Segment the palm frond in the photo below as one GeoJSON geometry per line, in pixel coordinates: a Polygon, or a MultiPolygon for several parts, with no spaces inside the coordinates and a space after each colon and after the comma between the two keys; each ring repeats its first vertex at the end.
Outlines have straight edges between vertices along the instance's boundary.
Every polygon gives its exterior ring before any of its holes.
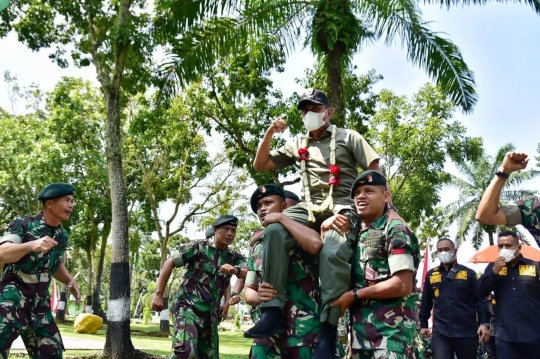
{"type": "Polygon", "coordinates": [[[477,95],[475,91],[474,74],[467,66],[458,47],[449,40],[441,37],[427,28],[427,23],[421,20],[420,12],[414,0],[367,0],[362,2],[359,8],[364,20],[371,22],[375,35],[384,38],[387,44],[393,43],[398,35],[401,39],[401,43],[406,49],[410,61],[426,70],[453,102],[457,104],[467,113],[471,112],[477,101],[477,95]]]}
{"type": "MultiPolygon", "coordinates": [[[[423,4],[439,4],[448,8],[461,5],[461,6],[478,5],[485,5],[490,2],[508,3],[508,0],[464,0],[423,0],[423,4]]],[[[536,13],[540,14],[540,0],[514,0],[513,2],[521,4],[523,2],[527,4],[533,8],[536,13]]]]}

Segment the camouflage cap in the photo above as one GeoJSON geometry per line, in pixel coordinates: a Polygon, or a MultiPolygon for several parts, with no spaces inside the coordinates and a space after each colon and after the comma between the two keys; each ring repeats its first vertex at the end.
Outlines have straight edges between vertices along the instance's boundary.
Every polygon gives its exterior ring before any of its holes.
{"type": "Polygon", "coordinates": [[[322,90],[310,88],[303,93],[297,106],[297,109],[300,110],[308,103],[320,105],[325,105],[330,106],[329,100],[325,93],[322,90]]]}
{"type": "Polygon", "coordinates": [[[236,227],[238,226],[238,218],[234,216],[230,215],[225,215],[220,217],[219,217],[214,224],[214,228],[226,225],[230,225],[236,227]]]}
{"type": "Polygon", "coordinates": [[[286,199],[291,199],[297,202],[301,201],[300,200],[298,196],[293,192],[286,190],[284,190],[285,198],[286,199]]]}
{"type": "Polygon", "coordinates": [[[205,233],[205,237],[208,238],[213,237],[215,233],[214,234],[214,230],[213,227],[211,227],[207,229],[205,233]]]}
{"type": "Polygon", "coordinates": [[[259,187],[254,192],[251,197],[250,203],[253,212],[257,214],[257,204],[260,199],[270,196],[275,195],[280,196],[285,201],[285,195],[284,190],[280,187],[274,184],[268,184],[259,187]]]}
{"type": "Polygon", "coordinates": [[[73,195],[77,189],[73,185],[66,183],[51,183],[44,187],[39,193],[37,197],[39,201],[45,201],[45,200],[57,198],[69,195],[73,195]]]}
{"type": "Polygon", "coordinates": [[[386,186],[386,179],[384,175],[379,172],[373,170],[369,170],[361,173],[357,179],[356,179],[351,188],[351,198],[355,199],[354,198],[354,193],[356,189],[360,186],[367,185],[386,186]]]}

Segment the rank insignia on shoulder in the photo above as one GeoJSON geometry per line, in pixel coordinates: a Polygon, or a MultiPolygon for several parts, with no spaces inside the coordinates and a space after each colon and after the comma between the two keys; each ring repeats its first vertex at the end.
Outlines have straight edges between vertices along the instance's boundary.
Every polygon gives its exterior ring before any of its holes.
{"type": "Polygon", "coordinates": [[[466,270],[460,270],[456,275],[454,279],[458,280],[467,280],[467,276],[468,274],[466,270]]]}
{"type": "Polygon", "coordinates": [[[432,273],[429,278],[430,284],[436,283],[440,283],[442,279],[442,277],[440,273],[432,273]]]}
{"type": "Polygon", "coordinates": [[[536,276],[536,267],[533,265],[520,265],[519,268],[519,275],[528,276],[536,276]]]}

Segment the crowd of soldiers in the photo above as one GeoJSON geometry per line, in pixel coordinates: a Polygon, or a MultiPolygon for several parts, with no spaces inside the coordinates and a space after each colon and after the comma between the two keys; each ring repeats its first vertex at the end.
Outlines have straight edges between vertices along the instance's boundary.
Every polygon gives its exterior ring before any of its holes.
{"type": "MultiPolygon", "coordinates": [[[[263,229],[251,237],[249,258],[232,249],[239,220],[233,215],[220,216],[207,232],[206,239],[190,241],[170,256],[161,269],[152,303],[153,310],[164,310],[163,294],[174,268],[185,268],[184,276],[170,308],[175,319],[171,358],[219,359],[218,323],[227,315],[228,308],[241,300],[239,294],[244,291],[245,301],[251,306],[255,325],[243,334],[253,339],[249,359],[327,359],[332,358],[409,359],[413,358],[474,359],[479,348],[495,348],[497,359],[540,358],[540,334],[533,326],[540,322],[540,264],[522,257],[515,232],[499,232],[500,257],[478,278],[475,272],[457,263],[454,243],[446,237],[437,241],[437,252],[441,264],[427,273],[420,293],[416,291],[415,278],[420,259],[418,240],[393,205],[389,185],[379,166],[379,157],[359,133],[330,124],[333,111],[326,96],[321,90],[307,89],[297,105],[308,133],[296,137],[278,149],[271,150],[272,137],[288,127],[284,119],[276,119],[267,130],[259,146],[253,165],[257,171],[299,166],[303,186],[302,199],[274,184],[261,185],[253,193],[249,202],[263,229]],[[338,324],[346,312],[347,345],[343,348],[338,337],[338,324]],[[490,309],[488,295],[496,301],[494,316],[490,309]],[[231,291],[231,276],[238,278],[231,291]]],[[[35,216],[15,220],[0,239],[0,262],[6,263],[0,282],[0,359],[6,359],[13,340],[21,334],[31,358],[62,358],[63,345],[49,307],[48,288],[52,277],[66,284],[79,301],[80,294],[77,285],[62,263],[68,237],[60,222],[69,218],[73,209],[75,188],[69,184],[55,183],[44,188],[37,198],[43,203],[43,211],[35,216]]],[[[500,194],[505,181],[511,173],[527,167],[528,157],[521,153],[509,153],[481,201],[477,214],[477,220],[490,225],[524,225],[534,234],[540,234],[540,205],[536,198],[499,207],[500,194]]]]}

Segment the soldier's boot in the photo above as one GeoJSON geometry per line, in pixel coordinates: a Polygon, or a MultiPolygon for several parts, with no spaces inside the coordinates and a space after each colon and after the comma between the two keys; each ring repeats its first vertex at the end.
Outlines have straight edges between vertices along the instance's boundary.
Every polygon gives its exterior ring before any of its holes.
{"type": "Polygon", "coordinates": [[[326,359],[333,358],[335,355],[336,344],[337,332],[337,326],[332,325],[325,321],[319,340],[314,350],[313,354],[312,359],[326,359]]]}
{"type": "Polygon", "coordinates": [[[284,333],[287,329],[284,316],[282,310],[278,307],[268,307],[266,308],[261,308],[261,316],[259,320],[255,326],[244,332],[244,338],[262,338],[277,335],[284,333]]]}

